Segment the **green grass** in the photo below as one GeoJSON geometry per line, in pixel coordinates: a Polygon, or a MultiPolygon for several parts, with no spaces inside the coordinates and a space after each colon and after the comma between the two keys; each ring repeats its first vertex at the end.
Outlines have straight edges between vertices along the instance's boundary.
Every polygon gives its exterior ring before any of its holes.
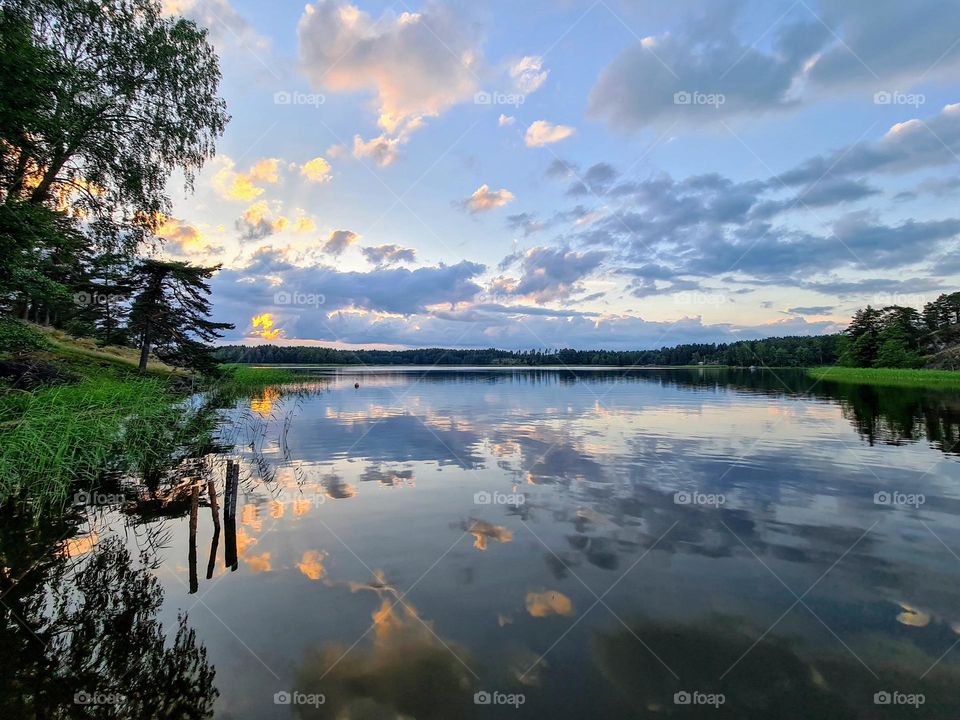
{"type": "Polygon", "coordinates": [[[92,340],[72,337],[54,329],[13,321],[0,324],[0,337],[16,358],[60,366],[80,379],[75,383],[47,386],[28,391],[0,388],[0,504],[13,501],[26,502],[38,513],[66,504],[77,490],[89,490],[109,471],[142,474],[164,468],[186,445],[197,446],[213,433],[214,410],[273,385],[296,385],[302,377],[286,369],[243,366],[223,366],[223,376],[213,379],[196,378],[197,384],[184,383],[184,374],[157,361],[151,361],[146,377],[137,373],[139,354],[134,348],[100,347],[92,340]],[[207,403],[199,410],[188,410],[183,402],[191,388],[208,392],[207,403]]]}
{"type": "Polygon", "coordinates": [[[893,387],[907,387],[941,389],[960,389],[960,371],[884,368],[880,369],[836,367],[810,368],[806,373],[814,379],[857,384],[868,384],[893,387]]]}
{"type": "Polygon", "coordinates": [[[88,488],[107,470],[144,472],[155,466],[182,440],[178,435],[185,426],[186,415],[177,396],[164,380],[153,378],[119,378],[105,377],[87,379],[77,384],[50,387],[28,392],[11,391],[0,397],[0,502],[24,498],[38,509],[64,504],[75,487],[88,488]]]}
{"type": "Polygon", "coordinates": [[[269,385],[296,383],[302,380],[302,375],[298,377],[295,372],[283,368],[269,367],[258,367],[243,365],[230,364],[220,366],[224,373],[224,377],[216,381],[235,390],[257,390],[269,385]]]}

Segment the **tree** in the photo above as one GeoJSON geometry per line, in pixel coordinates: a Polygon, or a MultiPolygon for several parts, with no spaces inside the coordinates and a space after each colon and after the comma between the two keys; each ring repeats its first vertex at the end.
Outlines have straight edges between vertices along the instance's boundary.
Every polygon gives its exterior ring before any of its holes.
{"type": "Polygon", "coordinates": [[[850,341],[845,348],[841,360],[841,364],[856,367],[872,367],[876,359],[880,344],[879,335],[882,328],[882,311],[868,305],[865,309],[858,310],[848,327],[844,332],[850,341]]]}
{"type": "Polygon", "coordinates": [[[217,95],[221,76],[217,56],[207,40],[207,31],[182,18],[163,17],[159,0],[2,0],[3,47],[14,54],[2,62],[17,72],[2,84],[3,89],[24,77],[29,86],[19,110],[0,114],[3,160],[2,193],[6,200],[73,208],[85,217],[107,218],[136,230],[126,236],[133,247],[158,225],[171,203],[165,193],[166,180],[175,169],[183,173],[189,188],[195,173],[215,152],[215,140],[221,135],[228,120],[224,100],[217,95]]]}
{"type": "Polygon", "coordinates": [[[212,322],[208,319],[211,311],[208,281],[221,266],[205,267],[194,266],[187,263],[148,259],[140,262],[134,270],[135,284],[138,290],[130,311],[129,331],[138,339],[140,350],[139,372],[145,372],[150,352],[154,348],[161,359],[172,364],[208,372],[215,370],[217,363],[210,348],[205,344],[221,336],[219,331],[233,328],[233,324],[212,322]]]}

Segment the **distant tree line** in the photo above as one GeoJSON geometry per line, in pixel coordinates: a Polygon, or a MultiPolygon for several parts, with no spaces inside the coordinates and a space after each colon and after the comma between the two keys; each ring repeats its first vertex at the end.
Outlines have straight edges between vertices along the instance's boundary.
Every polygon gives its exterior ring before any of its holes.
{"type": "MultiPolygon", "coordinates": [[[[840,364],[856,367],[918,368],[930,363],[931,359],[949,352],[960,342],[960,291],[949,294],[943,294],[919,311],[914,308],[893,305],[881,308],[867,307],[856,312],[844,335],[840,358],[840,364]]],[[[952,365],[951,360],[943,360],[943,364],[952,365]]]]}
{"type": "Polygon", "coordinates": [[[652,350],[624,351],[598,350],[523,350],[426,348],[405,350],[341,350],[318,346],[230,345],[218,347],[214,356],[222,362],[239,363],[290,364],[492,366],[667,366],[720,365],[739,367],[807,367],[839,364],[854,367],[916,368],[935,362],[944,367],[954,368],[960,365],[956,350],[960,344],[960,292],[941,295],[919,311],[913,308],[893,305],[880,308],[867,307],[856,312],[848,328],[842,334],[779,337],[723,343],[684,344],[652,350]]]}
{"type": "Polygon", "coordinates": [[[564,349],[556,351],[534,349],[523,351],[512,351],[493,349],[453,349],[431,348],[404,350],[341,350],[316,346],[238,345],[220,346],[214,354],[221,362],[240,363],[293,364],[492,366],[647,366],[722,365],[741,366],[800,367],[835,364],[839,356],[841,335],[824,335],[809,337],[780,337],[723,344],[704,343],[679,345],[655,350],[625,351],[564,349]]]}
{"type": "Polygon", "coordinates": [[[95,337],[102,343],[140,346],[145,365],[151,350],[170,363],[210,370],[209,342],[230,325],[209,322],[208,279],[217,268],[194,267],[182,262],[165,262],[149,257],[172,205],[165,188],[173,171],[182,173],[190,187],[195,173],[210,159],[229,118],[218,89],[221,76],[218,59],[204,29],[182,18],[168,17],[157,0],[0,0],[0,227],[0,314],[62,328],[75,335],[95,337]]]}

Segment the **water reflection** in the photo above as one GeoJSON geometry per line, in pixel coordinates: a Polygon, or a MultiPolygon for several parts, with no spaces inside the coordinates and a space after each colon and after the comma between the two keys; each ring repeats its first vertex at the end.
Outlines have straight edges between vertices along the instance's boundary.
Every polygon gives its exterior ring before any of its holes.
{"type": "MultiPolygon", "coordinates": [[[[811,718],[953,717],[960,709],[956,686],[960,673],[943,671],[918,679],[920,669],[882,668],[882,680],[870,669],[847,654],[803,654],[795,649],[801,644],[756,635],[764,630],[738,617],[717,616],[696,624],[664,624],[647,620],[633,623],[612,632],[598,632],[592,642],[593,660],[606,678],[630,701],[641,717],[667,716],[681,718],[713,717],[766,720],[771,717],[805,719],[811,718]],[[874,695],[894,690],[906,695],[923,695],[923,705],[876,705],[874,695]],[[724,697],[721,706],[678,704],[674,698],[689,699],[693,692],[724,697]],[[642,638],[650,649],[645,650],[636,638],[642,638]]],[[[905,645],[898,650],[912,655],[905,645]]]]}
{"type": "Polygon", "coordinates": [[[459,716],[473,683],[469,652],[457,643],[441,638],[434,629],[431,621],[421,618],[419,612],[377,572],[372,583],[351,583],[352,592],[371,592],[379,601],[372,614],[370,647],[355,649],[341,643],[328,643],[318,649],[309,651],[297,674],[297,687],[308,693],[324,696],[325,702],[321,707],[299,706],[295,710],[299,717],[388,718],[407,717],[439,720],[459,716]]]}
{"type": "Polygon", "coordinates": [[[47,555],[43,549],[61,528],[22,528],[31,542],[22,545],[42,554],[29,566],[5,551],[2,558],[0,622],[0,674],[3,678],[0,713],[8,718],[71,717],[131,718],[160,717],[202,718],[210,715],[217,696],[213,668],[184,615],[178,618],[175,631],[169,634],[156,618],[164,599],[159,581],[148,569],[151,564],[147,550],[136,563],[118,536],[98,540],[96,534],[86,534],[60,545],[58,551],[47,555]]]}
{"type": "Polygon", "coordinates": [[[168,600],[157,608],[171,623],[187,607],[217,669],[217,714],[238,718],[301,717],[697,717],[700,709],[675,705],[672,695],[685,689],[724,693],[728,701],[710,717],[896,717],[904,708],[875,707],[872,694],[885,689],[927,693],[926,711],[957,712],[947,688],[958,679],[960,628],[960,465],[956,462],[960,394],[815,383],[801,373],[714,371],[587,371],[326,372],[309,393],[291,396],[276,388],[227,409],[219,441],[228,449],[184,461],[146,487],[121,483],[127,501],[104,509],[100,524],[65,527],[57,562],[84,560],[130,528],[171,531],[169,541],[155,548],[155,575],[168,600]],[[521,710],[473,705],[474,691],[526,692],[521,710]],[[274,706],[274,693],[294,689],[326,695],[322,708],[274,706]],[[913,505],[874,502],[877,492],[924,497],[913,505]],[[700,494],[719,499],[712,505],[688,500],[700,494]]]}

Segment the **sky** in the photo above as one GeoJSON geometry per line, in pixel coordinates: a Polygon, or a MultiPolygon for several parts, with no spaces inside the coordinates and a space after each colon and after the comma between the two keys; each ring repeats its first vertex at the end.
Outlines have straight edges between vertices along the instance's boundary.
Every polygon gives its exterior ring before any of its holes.
{"type": "Polygon", "coordinates": [[[223,341],[383,348],[446,347],[649,349],[678,344],[838,332],[859,306],[899,304],[917,307],[958,286],[960,217],[960,4],[954,0],[552,0],[443,2],[164,0],[165,13],[187,17],[208,28],[222,65],[221,91],[233,116],[217,152],[186,191],[182,176],[170,181],[173,211],[160,230],[165,257],[223,266],[211,284],[216,319],[236,324],[223,341]]]}

